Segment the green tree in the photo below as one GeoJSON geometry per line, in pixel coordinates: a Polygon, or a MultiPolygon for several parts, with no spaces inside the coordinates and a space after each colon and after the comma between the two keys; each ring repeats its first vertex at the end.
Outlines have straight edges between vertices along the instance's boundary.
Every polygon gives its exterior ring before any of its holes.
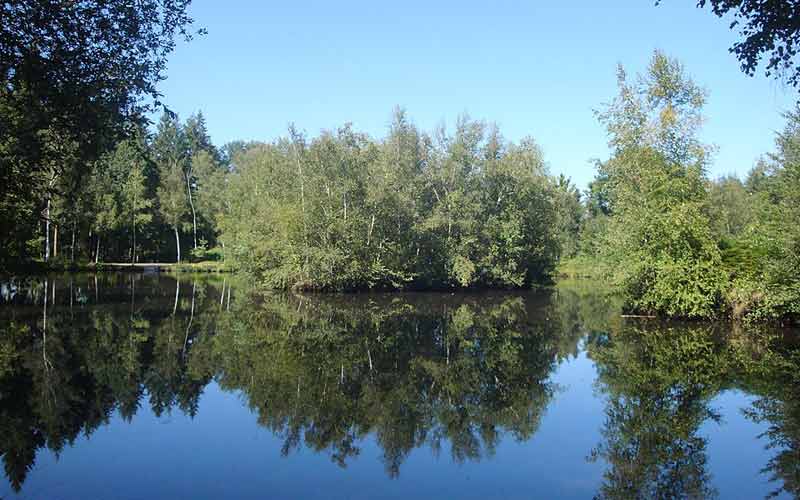
{"type": "Polygon", "coordinates": [[[110,169],[95,172],[90,180],[92,202],[90,227],[95,236],[95,245],[94,258],[95,264],[99,263],[101,254],[101,246],[104,239],[109,237],[112,231],[118,227],[120,222],[120,209],[117,190],[121,185],[118,179],[114,178],[113,173],[110,169]]]}
{"type": "Polygon", "coordinates": [[[219,155],[208,134],[205,119],[201,112],[188,118],[183,128],[184,147],[186,148],[186,160],[183,164],[184,168],[184,176],[186,180],[186,191],[192,218],[193,244],[193,249],[197,250],[198,246],[197,239],[197,215],[194,201],[198,183],[197,175],[194,163],[195,157],[202,152],[209,154],[215,161],[219,155]]]}
{"type": "Polygon", "coordinates": [[[735,315],[744,315],[754,319],[795,319],[800,317],[800,109],[786,114],[787,123],[785,129],[776,138],[777,152],[769,157],[769,161],[760,163],[749,177],[748,184],[754,190],[751,196],[754,200],[752,209],[755,213],[742,238],[738,239],[734,256],[740,267],[728,297],[735,315]]]}
{"type": "Polygon", "coordinates": [[[221,218],[225,211],[225,194],[227,176],[223,165],[218,162],[210,152],[203,150],[195,154],[191,159],[195,181],[196,198],[198,211],[204,224],[204,230],[200,233],[205,235],[204,241],[215,243],[218,241],[220,231],[219,226],[221,218]]]}
{"type": "Polygon", "coordinates": [[[184,178],[179,169],[172,168],[161,173],[161,183],[158,189],[159,210],[164,222],[173,229],[176,246],[176,262],[181,262],[180,228],[187,213],[186,200],[184,193],[184,178]]]}
{"type": "Polygon", "coordinates": [[[133,164],[127,180],[122,189],[122,195],[124,202],[123,207],[126,220],[130,221],[132,234],[131,263],[137,263],[137,228],[152,221],[152,215],[151,210],[153,203],[147,196],[145,183],[146,179],[140,164],[133,164]]]}
{"type": "Polygon", "coordinates": [[[310,140],[291,127],[289,136],[272,144],[249,144],[231,157],[231,172],[227,176],[220,238],[234,266],[260,277],[269,287],[335,290],[371,288],[446,288],[480,286],[527,287],[548,281],[558,255],[556,189],[547,172],[540,147],[530,138],[516,144],[506,143],[495,129],[489,130],[484,123],[461,117],[452,136],[441,127],[434,139],[416,129],[402,110],[395,110],[387,137],[376,142],[348,125],[310,140]]]}
{"type": "MultiPolygon", "coordinates": [[[[43,3],[35,0],[21,0],[0,4],[0,184],[3,188],[0,192],[0,264],[31,257],[25,244],[35,233],[40,221],[49,222],[46,210],[53,197],[79,187],[103,153],[111,150],[119,139],[129,133],[131,122],[143,122],[143,116],[159,104],[158,82],[163,80],[167,57],[174,50],[176,37],[190,39],[192,20],[187,13],[189,0],[145,0],[134,3],[88,1],[43,3]],[[70,182],[53,182],[53,172],[60,179],[69,178],[70,182]]],[[[44,239],[51,233],[47,227],[44,239]]]]}
{"type": "Polygon", "coordinates": [[[715,235],[720,240],[728,240],[738,237],[750,222],[752,217],[753,205],[746,187],[739,178],[733,175],[729,175],[720,178],[710,183],[709,198],[710,215],[715,235]]]}
{"type": "Polygon", "coordinates": [[[610,216],[604,242],[604,257],[611,267],[614,281],[624,292],[629,310],[687,317],[710,317],[716,314],[721,303],[725,279],[721,266],[721,256],[709,224],[705,169],[709,148],[698,141],[697,132],[702,122],[702,108],[706,93],[688,77],[680,63],[657,51],[653,56],[645,74],[630,84],[623,68],[618,69],[618,96],[597,116],[608,130],[613,157],[600,164],[600,178],[607,178],[610,216]]]}
{"type": "Polygon", "coordinates": [[[579,235],[584,217],[584,206],[581,201],[581,193],[570,180],[562,174],[555,179],[555,209],[558,219],[558,236],[561,259],[573,257],[579,252],[579,235]]]}
{"type": "Polygon", "coordinates": [[[163,113],[153,143],[153,157],[158,167],[159,173],[159,184],[157,190],[159,213],[166,224],[171,227],[174,234],[176,246],[176,261],[181,262],[180,229],[189,210],[187,203],[187,181],[186,172],[190,169],[185,165],[188,164],[186,139],[179,121],[175,114],[163,113]]]}

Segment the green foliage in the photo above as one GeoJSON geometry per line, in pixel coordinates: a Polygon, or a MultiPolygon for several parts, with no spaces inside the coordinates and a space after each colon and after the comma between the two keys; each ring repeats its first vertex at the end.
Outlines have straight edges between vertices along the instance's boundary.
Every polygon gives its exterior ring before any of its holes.
{"type": "Polygon", "coordinates": [[[729,301],[735,314],[755,320],[794,319],[800,317],[800,108],[786,115],[787,123],[785,130],[777,135],[777,154],[771,155],[769,163],[761,163],[751,174],[748,182],[752,191],[754,216],[733,248],[741,265],[729,293],[729,301]]]}
{"type": "Polygon", "coordinates": [[[592,185],[595,193],[590,199],[597,199],[593,220],[607,215],[607,221],[586,230],[602,242],[594,248],[609,267],[612,279],[624,294],[628,309],[639,312],[698,318],[715,316],[721,302],[725,280],[721,267],[721,256],[707,216],[709,203],[704,170],[709,149],[697,140],[696,134],[702,120],[701,109],[706,95],[686,74],[678,62],[656,51],[645,74],[630,85],[623,69],[618,72],[619,94],[598,116],[608,130],[613,154],[609,160],[600,164],[599,184],[592,185]]]}
{"type": "Polygon", "coordinates": [[[57,223],[42,213],[53,198],[62,196],[71,201],[90,175],[98,160],[134,131],[132,125],[145,123],[143,116],[160,105],[156,84],[164,78],[167,57],[174,48],[176,38],[190,39],[192,20],[187,14],[188,0],[145,0],[134,2],[45,2],[20,0],[0,4],[0,187],[0,266],[40,256],[38,252],[31,254],[27,242],[46,230],[55,231],[57,223]]]}
{"type": "Polygon", "coordinates": [[[561,258],[568,258],[575,257],[579,250],[579,235],[584,217],[585,208],[581,202],[581,193],[574,184],[562,174],[556,180],[555,200],[556,212],[558,219],[558,238],[561,258]]]}
{"type": "Polygon", "coordinates": [[[237,151],[231,160],[236,167],[228,182],[220,225],[226,253],[236,267],[259,276],[269,287],[335,290],[374,288],[502,286],[523,287],[548,280],[559,252],[557,207],[558,189],[547,175],[541,151],[531,139],[516,145],[505,142],[495,128],[461,117],[452,136],[441,129],[431,138],[410,124],[403,111],[396,111],[387,138],[376,142],[346,126],[309,141],[291,128],[289,137],[270,144],[252,144],[237,151]]]}
{"type": "Polygon", "coordinates": [[[787,114],[787,127],[777,138],[777,153],[757,163],[744,182],[731,175],[710,182],[704,173],[710,149],[697,139],[706,92],[695,85],[678,62],[656,52],[646,73],[631,84],[621,67],[618,72],[619,94],[598,116],[609,132],[612,158],[598,164],[597,178],[590,184],[579,232],[579,258],[563,269],[570,269],[579,261],[607,275],[625,298],[627,310],[678,317],[707,318],[725,315],[752,320],[791,320],[800,316],[800,176],[800,110],[787,114]]]}
{"type": "Polygon", "coordinates": [[[15,265],[25,264],[25,254],[48,256],[46,249],[51,250],[48,265],[65,267],[68,260],[72,266],[82,261],[109,262],[171,261],[175,258],[179,244],[189,248],[188,254],[195,260],[207,259],[206,248],[219,244],[219,219],[222,213],[228,166],[220,159],[221,155],[211,143],[201,114],[194,115],[183,124],[174,114],[164,113],[154,137],[141,127],[135,127],[126,138],[117,142],[114,148],[94,162],[91,175],[79,178],[72,177],[66,172],[53,168],[43,173],[52,191],[46,198],[45,211],[41,214],[49,223],[35,223],[31,230],[22,234],[26,250],[14,250],[17,260],[15,265]],[[192,246],[180,240],[192,235],[192,246]],[[57,256],[61,262],[51,260],[57,256]]]}
{"type": "Polygon", "coordinates": [[[740,179],[732,175],[728,175],[710,183],[709,194],[709,216],[711,220],[713,230],[718,241],[734,240],[742,234],[747,226],[752,222],[754,208],[750,193],[740,179]]]}

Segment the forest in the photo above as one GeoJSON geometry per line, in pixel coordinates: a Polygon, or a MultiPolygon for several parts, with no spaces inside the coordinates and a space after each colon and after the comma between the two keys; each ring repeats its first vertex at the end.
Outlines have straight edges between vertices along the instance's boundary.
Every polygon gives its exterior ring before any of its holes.
{"type": "Polygon", "coordinates": [[[403,109],[394,109],[386,136],[377,140],[346,125],[311,138],[291,124],[285,136],[270,142],[234,142],[219,148],[213,144],[201,111],[184,120],[165,112],[153,131],[142,125],[100,157],[77,186],[68,176],[51,175],[42,205],[45,217],[14,229],[27,238],[3,249],[5,263],[36,259],[61,266],[75,263],[217,261],[226,268],[251,275],[268,288],[331,291],[382,289],[526,288],[547,285],[563,271],[604,279],[626,299],[626,310],[639,314],[692,318],[732,317],[753,320],[792,320],[800,311],[800,109],[787,113],[785,130],[777,134],[775,151],[766,153],[744,179],[731,175],[712,180],[708,174],[714,147],[699,140],[707,91],[693,81],[681,63],[656,50],[648,67],[634,78],[618,67],[618,94],[595,114],[608,133],[611,157],[597,163],[595,178],[583,193],[566,177],[553,175],[539,145],[532,137],[513,142],[505,139],[496,125],[461,116],[452,131],[442,126],[430,133],[419,130],[403,109]]]}
{"type": "MultiPolygon", "coordinates": [[[[100,269],[102,263],[202,262],[248,275],[265,288],[324,291],[490,288],[529,288],[549,285],[561,274],[601,278],[624,299],[626,313],[698,319],[731,317],[759,321],[795,321],[800,315],[800,107],[787,111],[773,151],[767,151],[746,176],[709,177],[715,149],[701,140],[707,89],[694,81],[681,63],[656,49],[647,67],[631,77],[621,65],[617,70],[617,94],[595,111],[599,126],[607,131],[610,156],[596,162],[596,176],[585,191],[554,171],[534,137],[508,141],[495,124],[461,115],[454,124],[424,132],[401,107],[393,111],[384,137],[373,137],[348,124],[310,136],[292,123],[282,138],[214,145],[201,111],[182,119],[165,106],[157,89],[177,41],[204,34],[187,12],[190,1],[146,0],[131,9],[122,3],[42,6],[30,1],[4,5],[0,11],[0,231],[0,270],[7,274],[34,269],[100,269]]],[[[730,48],[751,76],[761,55],[769,55],[767,73],[792,70],[794,26],[772,18],[768,6],[709,3],[718,17],[734,10],[746,39],[730,48]]]]}

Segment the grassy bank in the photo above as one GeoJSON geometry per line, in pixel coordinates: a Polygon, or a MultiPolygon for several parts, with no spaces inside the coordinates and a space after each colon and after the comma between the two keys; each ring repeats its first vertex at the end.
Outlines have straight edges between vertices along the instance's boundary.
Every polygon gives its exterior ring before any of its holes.
{"type": "Polygon", "coordinates": [[[41,274],[54,272],[176,272],[220,273],[231,272],[223,261],[208,261],[173,263],[122,263],[102,262],[97,264],[88,262],[56,262],[46,263],[39,260],[25,263],[13,264],[0,270],[5,273],[16,274],[41,274]]]}
{"type": "Polygon", "coordinates": [[[597,260],[579,257],[569,259],[560,261],[556,268],[556,276],[560,279],[599,279],[602,275],[602,270],[597,260]]]}

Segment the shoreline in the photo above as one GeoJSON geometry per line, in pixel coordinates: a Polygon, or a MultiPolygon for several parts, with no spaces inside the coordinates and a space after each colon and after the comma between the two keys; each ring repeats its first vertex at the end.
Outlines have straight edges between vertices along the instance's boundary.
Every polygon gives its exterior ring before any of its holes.
{"type": "Polygon", "coordinates": [[[91,263],[47,264],[40,262],[13,265],[0,271],[0,275],[12,275],[21,273],[38,275],[50,273],[86,273],[109,272],[158,273],[163,272],[167,273],[176,272],[219,273],[232,273],[233,271],[220,262],[209,261],[186,263],[128,263],[112,262],[95,264],[91,263]]]}

